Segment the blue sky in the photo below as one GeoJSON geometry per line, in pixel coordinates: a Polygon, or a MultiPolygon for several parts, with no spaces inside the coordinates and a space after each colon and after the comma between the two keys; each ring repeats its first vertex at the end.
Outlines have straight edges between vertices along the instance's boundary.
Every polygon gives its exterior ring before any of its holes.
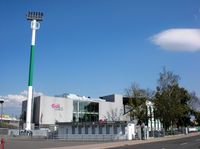
{"type": "Polygon", "coordinates": [[[44,12],[44,20],[41,24],[41,28],[37,32],[36,38],[35,57],[33,86],[37,92],[41,92],[47,95],[51,95],[60,94],[65,92],[88,96],[96,97],[113,93],[124,93],[124,89],[129,87],[131,83],[136,82],[143,88],[155,89],[159,75],[164,66],[169,70],[173,71],[181,77],[180,84],[189,90],[200,93],[199,85],[200,83],[200,51],[198,29],[200,26],[200,0],[168,0],[166,1],[156,0],[62,0],[58,1],[54,0],[43,1],[39,0],[31,0],[27,1],[17,0],[0,0],[0,14],[1,22],[0,26],[1,60],[0,95],[5,96],[12,94],[18,94],[27,89],[30,45],[31,41],[31,35],[30,22],[27,21],[25,15],[30,10],[44,12]],[[172,36],[176,34],[178,29],[189,29],[189,31],[181,30],[181,38],[172,36]],[[192,42],[187,43],[188,39],[192,42]]]}

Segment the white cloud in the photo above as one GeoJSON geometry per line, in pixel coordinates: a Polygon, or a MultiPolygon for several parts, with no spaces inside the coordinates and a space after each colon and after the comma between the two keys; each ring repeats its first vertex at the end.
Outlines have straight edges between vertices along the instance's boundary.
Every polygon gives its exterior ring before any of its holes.
{"type": "MultiPolygon", "coordinates": [[[[21,110],[22,102],[22,101],[27,100],[27,96],[28,94],[26,90],[22,91],[21,93],[17,94],[10,94],[3,96],[0,95],[0,99],[4,99],[4,104],[3,104],[5,112],[7,107],[9,109],[12,108],[16,110],[17,108],[19,112],[21,110]]],[[[44,95],[42,94],[44,93],[38,92],[34,92],[34,96],[44,95]]]]}
{"type": "Polygon", "coordinates": [[[190,29],[185,28],[181,29],[169,29],[161,32],[151,37],[151,41],[155,44],[159,46],[164,49],[168,50],[177,51],[188,51],[192,52],[196,51],[200,51],[200,29],[190,29]]]}

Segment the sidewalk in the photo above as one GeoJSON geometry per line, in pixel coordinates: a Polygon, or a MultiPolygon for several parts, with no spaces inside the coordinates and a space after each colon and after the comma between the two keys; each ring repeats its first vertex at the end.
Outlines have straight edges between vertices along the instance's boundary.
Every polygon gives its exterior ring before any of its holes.
{"type": "Polygon", "coordinates": [[[198,133],[191,133],[187,135],[182,134],[180,135],[169,136],[158,138],[152,138],[148,140],[140,140],[124,141],[113,142],[105,143],[93,144],[89,145],[73,146],[63,147],[49,148],[45,148],[48,149],[104,149],[108,148],[124,146],[131,145],[141,144],[145,143],[156,142],[162,141],[173,140],[178,139],[185,138],[193,136],[197,136],[200,135],[199,131],[198,133]]]}

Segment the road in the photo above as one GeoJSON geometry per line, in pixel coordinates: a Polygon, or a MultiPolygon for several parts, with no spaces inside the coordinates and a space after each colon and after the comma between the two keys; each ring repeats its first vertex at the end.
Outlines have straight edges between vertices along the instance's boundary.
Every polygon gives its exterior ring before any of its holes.
{"type": "Polygon", "coordinates": [[[155,142],[142,144],[134,145],[125,145],[121,147],[109,148],[112,149],[200,149],[200,136],[195,136],[193,137],[183,138],[181,139],[165,141],[155,142]]]}
{"type": "Polygon", "coordinates": [[[179,136],[175,136],[159,138],[154,139],[150,140],[144,140],[126,141],[106,142],[95,142],[75,141],[69,141],[49,140],[28,140],[12,139],[8,139],[6,140],[5,149],[41,149],[45,148],[52,149],[50,148],[59,149],[200,149],[200,135],[198,134],[190,134],[192,135],[184,136],[185,135],[179,136]],[[122,147],[117,147],[120,146],[122,147]]]}
{"type": "Polygon", "coordinates": [[[5,149],[34,149],[49,148],[66,147],[70,147],[79,145],[83,145],[98,144],[103,142],[92,142],[76,141],[67,141],[51,140],[22,140],[8,139],[10,140],[6,140],[5,147],[5,149]]]}

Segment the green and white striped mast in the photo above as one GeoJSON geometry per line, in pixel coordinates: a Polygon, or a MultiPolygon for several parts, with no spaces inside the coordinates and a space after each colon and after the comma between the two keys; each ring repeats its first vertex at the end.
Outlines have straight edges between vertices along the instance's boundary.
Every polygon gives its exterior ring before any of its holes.
{"type": "Polygon", "coordinates": [[[28,97],[27,104],[26,121],[26,128],[24,129],[29,130],[31,130],[31,125],[32,109],[33,93],[33,86],[32,88],[33,82],[33,73],[34,57],[35,40],[36,34],[36,29],[37,31],[40,27],[40,23],[38,22],[42,21],[43,13],[41,12],[28,12],[27,16],[27,20],[31,21],[32,36],[31,45],[30,57],[29,72],[28,89],[28,97]]]}

